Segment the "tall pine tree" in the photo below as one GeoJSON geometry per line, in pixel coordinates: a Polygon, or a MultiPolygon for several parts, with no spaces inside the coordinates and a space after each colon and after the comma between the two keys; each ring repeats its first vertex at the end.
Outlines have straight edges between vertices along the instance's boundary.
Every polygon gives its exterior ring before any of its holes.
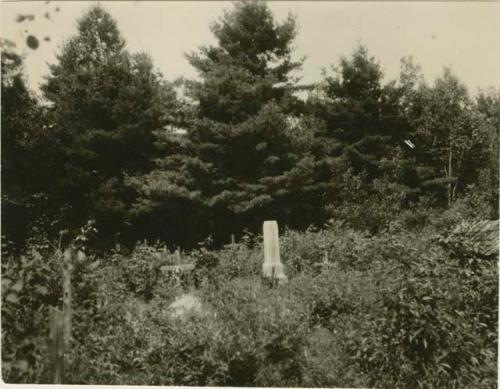
{"type": "Polygon", "coordinates": [[[166,114],[174,103],[174,94],[155,69],[149,57],[143,54],[130,54],[125,48],[125,43],[112,17],[99,5],[88,10],[78,23],[78,34],[65,43],[55,65],[51,65],[50,74],[42,88],[45,97],[51,104],[51,119],[61,145],[61,169],[55,172],[57,176],[54,194],[61,205],[66,202],[68,209],[66,223],[75,225],[88,218],[95,218],[100,225],[102,232],[112,233],[120,230],[132,195],[123,182],[125,175],[143,173],[151,168],[155,152],[153,132],[162,128],[166,122],[166,114]]]}
{"type": "MultiPolygon", "coordinates": [[[[182,202],[186,215],[200,214],[205,218],[198,223],[197,239],[210,233],[220,241],[227,240],[230,233],[245,229],[257,229],[264,219],[278,219],[283,226],[303,227],[315,220],[322,211],[321,199],[325,190],[316,183],[316,176],[323,174],[324,167],[316,160],[310,139],[313,130],[305,129],[300,114],[304,104],[293,94],[299,87],[295,71],[300,69],[302,61],[292,60],[292,43],[296,33],[296,24],[292,15],[281,23],[275,21],[271,12],[263,1],[237,2],[233,8],[213,24],[211,29],[217,40],[218,45],[203,47],[199,52],[188,55],[189,62],[198,70],[201,79],[187,83],[188,94],[196,106],[195,118],[187,129],[187,134],[178,142],[170,136],[168,155],[151,174],[135,181],[135,185],[144,196],[138,206],[153,213],[162,208],[166,215],[175,216],[166,209],[182,202]]],[[[171,220],[187,235],[189,228],[180,216],[171,220]]],[[[164,140],[169,138],[169,134],[163,134],[164,140]]]]}
{"type": "Polygon", "coordinates": [[[379,64],[368,52],[364,46],[358,46],[350,58],[342,57],[338,67],[333,67],[334,75],[326,74],[324,79],[320,86],[320,94],[312,103],[317,115],[324,119],[330,136],[337,141],[337,152],[343,154],[356,175],[362,174],[366,175],[367,182],[384,174],[384,162],[392,159],[394,154],[394,148],[403,142],[408,128],[405,122],[401,120],[398,110],[399,97],[394,83],[382,85],[383,74],[379,64]]]}
{"type": "Polygon", "coordinates": [[[374,57],[370,56],[366,47],[358,45],[350,57],[342,57],[338,66],[332,67],[333,73],[325,73],[324,78],[308,101],[308,106],[313,115],[323,120],[330,143],[330,149],[332,173],[332,187],[329,200],[331,212],[334,218],[345,218],[356,221],[358,227],[375,231],[381,227],[379,222],[388,211],[406,207],[418,196],[418,181],[412,168],[412,155],[405,143],[411,133],[409,123],[401,113],[402,88],[393,81],[384,84],[381,67],[374,57]]]}

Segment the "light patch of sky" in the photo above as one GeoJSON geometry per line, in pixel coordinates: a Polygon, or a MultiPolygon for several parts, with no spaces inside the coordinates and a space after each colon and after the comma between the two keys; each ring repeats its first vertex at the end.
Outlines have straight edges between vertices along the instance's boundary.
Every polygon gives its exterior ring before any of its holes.
{"type": "MultiPolygon", "coordinates": [[[[283,20],[289,12],[296,15],[300,30],[294,43],[296,58],[307,56],[301,75],[304,83],[312,83],[321,80],[321,69],[337,63],[341,55],[349,55],[357,43],[363,43],[380,62],[388,80],[396,78],[399,72],[400,59],[411,54],[420,66],[427,80],[431,81],[441,74],[444,66],[449,66],[474,94],[478,87],[500,86],[500,52],[498,44],[500,33],[500,3],[446,2],[338,2],[314,1],[301,2],[275,1],[268,4],[278,20],[283,20]]],[[[116,20],[131,52],[144,51],[151,55],[156,65],[169,80],[182,76],[189,78],[197,76],[184,55],[203,45],[216,43],[208,26],[232,5],[228,2],[191,2],[101,1],[101,5],[110,12],[116,20]]],[[[36,90],[48,71],[48,63],[54,63],[64,41],[76,33],[77,20],[94,2],[81,1],[69,2],[18,1],[1,3],[1,36],[16,42],[20,51],[26,53],[25,70],[31,87],[36,90]],[[40,38],[40,47],[36,50],[28,49],[24,41],[30,33],[40,38]],[[17,14],[35,14],[35,21],[16,23],[17,14]],[[50,20],[43,16],[49,11],[50,20]],[[47,36],[51,42],[42,39],[47,36]]]]}

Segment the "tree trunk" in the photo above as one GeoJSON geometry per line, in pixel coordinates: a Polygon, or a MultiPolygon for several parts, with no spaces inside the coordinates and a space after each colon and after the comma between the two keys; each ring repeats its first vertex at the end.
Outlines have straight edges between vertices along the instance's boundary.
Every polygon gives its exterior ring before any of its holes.
{"type": "Polygon", "coordinates": [[[452,203],[453,199],[453,186],[451,181],[452,175],[452,150],[451,146],[450,146],[448,158],[448,176],[447,178],[449,179],[448,186],[448,207],[450,207],[452,203]]]}
{"type": "Polygon", "coordinates": [[[63,312],[53,307],[49,307],[49,326],[50,330],[49,335],[49,356],[51,368],[51,378],[53,384],[61,384],[65,382],[65,372],[64,327],[63,312]]]}

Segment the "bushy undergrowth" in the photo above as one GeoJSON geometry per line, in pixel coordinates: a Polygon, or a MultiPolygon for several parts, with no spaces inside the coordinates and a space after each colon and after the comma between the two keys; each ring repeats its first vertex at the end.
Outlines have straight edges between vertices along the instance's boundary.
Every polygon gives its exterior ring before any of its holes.
{"type": "MultiPolygon", "coordinates": [[[[18,256],[3,250],[2,257],[2,377],[7,382],[28,382],[49,383],[47,352],[49,306],[62,307],[62,277],[63,253],[42,235],[31,240],[27,249],[18,256]]],[[[86,257],[74,262],[72,281],[72,298],[74,307],[73,321],[78,324],[74,326],[73,337],[77,340],[87,336],[86,328],[78,323],[85,323],[97,313],[96,298],[98,287],[102,280],[99,270],[100,263],[92,257],[86,257]]]]}
{"type": "MultiPolygon", "coordinates": [[[[177,274],[158,272],[162,248],[143,244],[127,255],[117,252],[99,260],[90,259],[81,263],[75,281],[75,311],[73,347],[70,354],[68,378],[71,383],[88,384],[351,387],[492,387],[496,382],[498,282],[496,259],[475,258],[469,250],[457,256],[457,244],[451,250],[435,235],[436,225],[418,232],[390,231],[372,235],[353,230],[338,222],[320,231],[309,230],[303,233],[288,231],[281,237],[282,258],[290,282],[278,288],[270,288],[261,282],[262,247],[258,240],[244,241],[215,251],[203,246],[187,255],[187,261],[196,264],[191,276],[184,284],[177,274]],[[175,298],[188,290],[201,300],[202,310],[178,317],[172,315],[168,307],[175,298]]],[[[45,341],[47,335],[46,306],[60,304],[60,272],[52,250],[38,247],[26,253],[22,259],[12,257],[2,262],[2,313],[3,377],[8,382],[48,382],[45,341]]],[[[449,229],[442,229],[445,238],[449,229]]]]}
{"type": "MultiPolygon", "coordinates": [[[[2,255],[2,378],[8,382],[39,382],[42,378],[44,367],[45,342],[43,336],[47,321],[47,305],[58,305],[60,297],[58,292],[61,284],[61,279],[58,269],[60,265],[59,257],[51,254],[44,256],[33,246],[30,250],[15,258],[11,256],[2,255]]],[[[47,249],[45,254],[49,254],[47,249]]]]}

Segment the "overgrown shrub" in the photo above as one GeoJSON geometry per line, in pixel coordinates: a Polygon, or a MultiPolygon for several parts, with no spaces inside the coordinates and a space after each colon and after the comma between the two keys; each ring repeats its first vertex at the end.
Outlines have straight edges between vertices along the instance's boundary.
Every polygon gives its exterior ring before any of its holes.
{"type": "Polygon", "coordinates": [[[303,275],[294,279],[289,285],[299,300],[308,307],[310,314],[308,324],[312,327],[319,325],[333,331],[337,324],[338,317],[356,315],[372,308],[377,296],[377,281],[372,273],[349,270],[343,270],[336,264],[327,264],[318,276],[303,275]]]}
{"type": "Polygon", "coordinates": [[[218,319],[224,325],[224,352],[228,365],[227,378],[223,384],[233,386],[302,386],[305,363],[304,349],[306,344],[308,331],[308,309],[289,293],[287,288],[279,289],[270,289],[261,285],[258,278],[244,280],[236,279],[224,284],[220,290],[209,297],[209,301],[218,319]]]}
{"type": "MultiPolygon", "coordinates": [[[[441,250],[434,248],[425,252],[419,251],[402,264],[400,271],[394,272],[394,281],[381,290],[381,299],[384,315],[373,317],[373,326],[370,333],[360,338],[368,340],[363,350],[355,359],[359,366],[370,378],[369,384],[393,387],[441,387],[450,385],[471,387],[484,385],[495,379],[495,356],[496,346],[491,340],[495,338],[495,327],[479,318],[496,318],[497,302],[496,269],[491,263],[484,262],[476,269],[462,267],[441,250]]],[[[359,350],[358,345],[352,351],[359,350]]]]}
{"type": "MultiPolygon", "coordinates": [[[[50,383],[47,349],[49,306],[61,308],[62,304],[62,277],[63,253],[42,235],[30,238],[26,250],[20,256],[7,254],[2,256],[2,376],[5,381],[17,383],[50,383]]],[[[102,280],[97,279],[99,263],[90,258],[85,257],[73,262],[72,283],[73,325],[72,337],[77,341],[88,335],[84,324],[95,312],[97,282],[102,280]]]]}
{"type": "Polygon", "coordinates": [[[211,243],[210,239],[200,243],[200,248],[191,252],[190,256],[194,261],[195,267],[193,271],[193,277],[195,285],[198,288],[207,285],[212,285],[217,288],[222,280],[219,268],[220,261],[216,252],[210,249],[211,243]]]}
{"type": "Polygon", "coordinates": [[[48,305],[59,305],[61,298],[61,279],[60,268],[62,260],[60,255],[56,254],[44,240],[37,243],[32,242],[26,252],[18,256],[2,256],[2,376],[5,381],[14,383],[19,382],[30,383],[42,381],[46,367],[46,343],[45,338],[48,320],[48,305]]]}
{"type": "Polygon", "coordinates": [[[329,262],[333,262],[350,266],[354,266],[366,261],[367,256],[364,255],[365,250],[365,246],[369,241],[369,236],[365,233],[353,230],[341,222],[332,222],[322,230],[318,231],[311,228],[303,233],[292,231],[288,231],[280,238],[282,259],[286,267],[287,274],[292,277],[302,272],[306,273],[319,274],[326,256],[329,262]]]}
{"type": "Polygon", "coordinates": [[[123,254],[119,252],[115,252],[115,266],[118,266],[121,271],[123,281],[131,292],[140,297],[149,300],[153,298],[155,288],[160,276],[160,267],[165,261],[167,251],[165,247],[158,243],[154,244],[149,244],[146,240],[137,244],[133,251],[129,254],[123,254]]]}
{"type": "MultiPolygon", "coordinates": [[[[320,327],[328,330],[325,341],[342,351],[338,357],[347,359],[346,367],[336,363],[341,371],[348,371],[354,364],[357,374],[340,376],[332,373],[326,374],[317,366],[313,369],[316,380],[338,386],[357,386],[412,387],[441,387],[451,385],[489,387],[495,378],[497,305],[498,292],[496,263],[470,257],[470,251],[464,251],[461,255],[439,248],[432,229],[418,233],[382,233],[371,237],[348,230],[338,229],[334,227],[317,233],[309,232],[303,235],[293,233],[286,236],[285,241],[290,253],[301,253],[295,261],[305,260],[305,264],[291,282],[296,294],[310,309],[310,324],[316,333],[320,327]],[[321,264],[321,255],[326,246],[331,260],[329,264],[321,264]],[[458,261],[466,252],[470,259],[458,261]]],[[[332,358],[325,348],[322,359],[328,360],[332,358]]],[[[315,358],[320,359],[318,351],[315,358]]]]}
{"type": "MultiPolygon", "coordinates": [[[[130,255],[118,252],[98,260],[92,257],[78,264],[74,276],[74,338],[69,356],[69,381],[80,384],[116,384],[250,386],[367,387],[491,387],[495,381],[498,304],[498,276],[495,262],[472,256],[470,251],[457,252],[462,245],[441,246],[432,226],[416,232],[400,230],[385,231],[372,236],[335,222],[319,232],[311,229],[303,233],[288,231],[281,238],[282,256],[290,283],[278,288],[268,288],[259,279],[263,257],[261,243],[244,241],[215,251],[205,244],[187,256],[196,264],[194,272],[199,282],[195,294],[202,302],[202,312],[174,317],[168,305],[186,290],[174,275],[154,271],[161,262],[162,247],[143,244],[130,255]],[[325,251],[328,255],[328,263],[324,262],[325,251]]],[[[2,263],[4,292],[2,296],[4,377],[16,382],[48,382],[45,347],[47,331],[45,304],[57,305],[60,301],[61,285],[59,265],[51,259],[52,247],[26,253],[24,263],[12,256],[2,263]],[[16,314],[29,322],[31,330],[15,329],[16,314]],[[23,337],[26,343],[14,344],[23,337]],[[22,274],[22,287],[17,280],[22,274]]]]}
{"type": "Polygon", "coordinates": [[[199,248],[190,253],[190,260],[194,260],[195,268],[193,272],[193,278],[197,287],[209,286],[217,288],[223,283],[236,278],[254,277],[260,274],[263,260],[262,242],[256,241],[255,236],[244,235],[240,242],[225,246],[218,250],[211,249],[211,241],[209,240],[201,243],[199,248]]]}
{"type": "Polygon", "coordinates": [[[244,240],[242,242],[232,245],[228,245],[217,253],[220,261],[219,264],[221,273],[225,280],[230,280],[236,278],[254,277],[260,274],[261,272],[263,260],[263,251],[262,244],[254,245],[252,246],[244,240]]]}
{"type": "Polygon", "coordinates": [[[206,315],[173,318],[165,307],[160,309],[158,299],[142,306],[130,297],[117,298],[114,303],[103,307],[106,325],[90,326],[91,336],[75,351],[73,383],[94,384],[131,384],[203,386],[207,385],[256,386],[301,385],[305,363],[304,348],[307,341],[307,311],[283,290],[271,290],[260,285],[259,280],[249,281],[236,280],[225,283],[219,290],[207,295],[205,302],[206,315]]]}

